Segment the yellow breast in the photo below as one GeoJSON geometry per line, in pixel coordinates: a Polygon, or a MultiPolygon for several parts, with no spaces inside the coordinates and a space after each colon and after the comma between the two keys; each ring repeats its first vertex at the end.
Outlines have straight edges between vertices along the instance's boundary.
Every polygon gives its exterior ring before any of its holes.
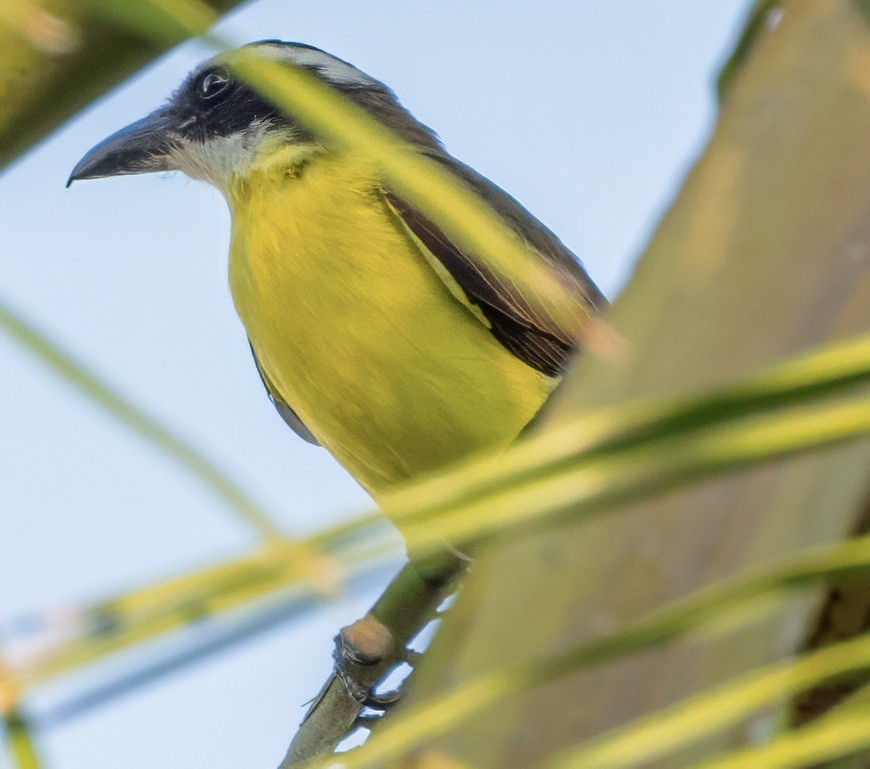
{"type": "Polygon", "coordinates": [[[323,154],[292,171],[274,166],[247,176],[230,197],[233,219],[229,278],[235,305],[266,375],[315,436],[375,498],[394,484],[443,466],[475,451],[509,443],[538,410],[555,383],[508,353],[475,316],[454,297],[387,208],[367,167],[348,158],[323,154]]]}

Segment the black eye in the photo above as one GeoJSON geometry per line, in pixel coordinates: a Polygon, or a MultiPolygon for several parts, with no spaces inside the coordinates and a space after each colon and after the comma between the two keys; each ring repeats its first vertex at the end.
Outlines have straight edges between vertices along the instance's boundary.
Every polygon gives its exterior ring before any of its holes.
{"type": "Polygon", "coordinates": [[[198,94],[201,99],[206,100],[212,99],[225,91],[228,87],[230,83],[230,79],[227,74],[219,72],[210,72],[203,76],[198,85],[198,94]]]}

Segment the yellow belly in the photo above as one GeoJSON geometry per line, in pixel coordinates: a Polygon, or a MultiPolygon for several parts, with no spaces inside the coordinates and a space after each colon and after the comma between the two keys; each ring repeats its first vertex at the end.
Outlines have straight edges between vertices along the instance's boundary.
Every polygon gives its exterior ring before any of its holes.
{"type": "Polygon", "coordinates": [[[234,215],[229,277],[234,301],[265,374],[315,436],[375,498],[394,484],[445,465],[481,449],[508,444],[536,413],[555,383],[508,353],[470,311],[454,298],[422,254],[384,207],[364,166],[325,154],[312,160],[296,174],[271,171],[249,176],[229,201],[234,215]]]}

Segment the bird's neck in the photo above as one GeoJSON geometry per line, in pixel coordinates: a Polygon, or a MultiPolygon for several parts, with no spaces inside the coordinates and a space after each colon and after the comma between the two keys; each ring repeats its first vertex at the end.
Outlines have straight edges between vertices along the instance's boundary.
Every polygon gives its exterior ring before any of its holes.
{"type": "Polygon", "coordinates": [[[301,175],[307,165],[328,152],[318,144],[305,144],[285,144],[271,149],[258,155],[256,159],[241,172],[230,175],[221,189],[227,199],[231,209],[245,205],[253,188],[264,189],[276,184],[283,184],[301,175]]]}

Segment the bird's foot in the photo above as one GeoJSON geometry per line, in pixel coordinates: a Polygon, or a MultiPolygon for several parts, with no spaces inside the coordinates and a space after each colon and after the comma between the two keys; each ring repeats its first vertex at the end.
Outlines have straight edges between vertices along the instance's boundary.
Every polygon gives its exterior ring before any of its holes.
{"type": "Polygon", "coordinates": [[[379,693],[375,692],[377,684],[389,673],[392,668],[406,660],[406,655],[397,652],[392,634],[386,626],[369,614],[361,619],[342,629],[336,637],[336,647],[334,653],[336,677],[341,681],[352,698],[365,707],[383,712],[399,701],[400,693],[398,689],[379,693]]]}

